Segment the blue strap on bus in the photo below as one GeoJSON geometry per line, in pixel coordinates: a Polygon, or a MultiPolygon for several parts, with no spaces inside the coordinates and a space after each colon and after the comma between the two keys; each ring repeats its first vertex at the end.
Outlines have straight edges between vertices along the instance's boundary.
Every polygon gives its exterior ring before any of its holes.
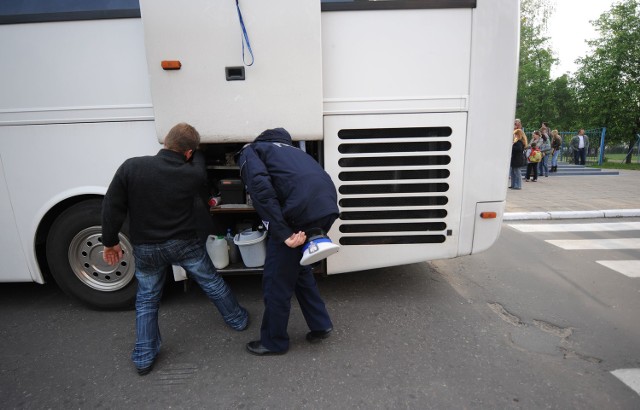
{"type": "Polygon", "coordinates": [[[236,4],[238,13],[239,20],[243,34],[242,48],[242,52],[243,62],[246,66],[251,66],[254,62],[254,58],[252,50],[247,32],[245,26],[242,16],[239,4],[239,0],[236,0],[236,4]],[[247,65],[245,58],[245,42],[251,57],[251,63],[247,65]]]}

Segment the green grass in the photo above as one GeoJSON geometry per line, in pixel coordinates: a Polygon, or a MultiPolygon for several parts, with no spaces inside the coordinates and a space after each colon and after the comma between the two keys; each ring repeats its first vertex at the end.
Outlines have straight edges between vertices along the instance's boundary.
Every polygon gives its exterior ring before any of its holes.
{"type": "Polygon", "coordinates": [[[622,153],[612,154],[614,153],[605,153],[605,162],[599,167],[610,169],[640,170],[640,164],[637,155],[632,155],[630,164],[625,164],[626,154],[622,153]]]}
{"type": "MultiPolygon", "coordinates": [[[[623,153],[615,153],[617,154],[608,153],[607,154],[605,150],[605,160],[608,162],[616,162],[620,163],[624,162],[625,159],[627,155],[623,153]]],[[[632,162],[638,162],[638,159],[636,155],[632,155],[631,163],[632,162]]]]}
{"type": "Polygon", "coordinates": [[[615,169],[632,170],[640,170],[640,163],[634,162],[630,164],[627,164],[619,162],[620,161],[614,162],[609,161],[605,162],[601,165],[596,164],[592,165],[589,166],[593,167],[598,168],[615,169]]]}

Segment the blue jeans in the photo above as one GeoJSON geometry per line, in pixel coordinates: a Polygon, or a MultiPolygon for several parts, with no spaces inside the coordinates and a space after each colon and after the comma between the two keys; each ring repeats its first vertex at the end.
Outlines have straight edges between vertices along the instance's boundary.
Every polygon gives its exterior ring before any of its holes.
{"type": "Polygon", "coordinates": [[[560,150],[556,149],[553,154],[552,157],[552,166],[554,167],[558,165],[558,157],[560,153],[560,150]]]}
{"type": "Polygon", "coordinates": [[[240,306],[224,280],[219,276],[206,251],[204,243],[196,239],[175,239],[157,244],[146,244],[134,245],[133,253],[135,258],[136,277],[138,282],[136,302],[136,343],[131,358],[137,368],[141,369],[150,366],[154,361],[161,347],[161,338],[158,322],[158,311],[166,274],[171,265],[178,265],[184,268],[190,278],[196,281],[217,308],[227,324],[235,330],[244,330],[248,323],[248,312],[240,306]]]}
{"type": "Polygon", "coordinates": [[[538,174],[541,176],[548,176],[548,155],[544,155],[541,159],[541,160],[538,166],[538,174]]]}
{"type": "Polygon", "coordinates": [[[511,184],[511,188],[516,189],[520,189],[522,186],[522,182],[521,167],[511,167],[510,170],[511,184]]]}

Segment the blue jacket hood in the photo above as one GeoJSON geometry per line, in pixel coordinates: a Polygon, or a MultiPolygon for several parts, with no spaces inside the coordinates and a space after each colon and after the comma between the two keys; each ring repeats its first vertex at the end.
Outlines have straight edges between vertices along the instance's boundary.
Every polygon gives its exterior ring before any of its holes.
{"type": "Polygon", "coordinates": [[[277,142],[284,143],[288,145],[292,145],[292,138],[290,134],[283,128],[275,128],[266,130],[256,137],[255,142],[277,142]]]}

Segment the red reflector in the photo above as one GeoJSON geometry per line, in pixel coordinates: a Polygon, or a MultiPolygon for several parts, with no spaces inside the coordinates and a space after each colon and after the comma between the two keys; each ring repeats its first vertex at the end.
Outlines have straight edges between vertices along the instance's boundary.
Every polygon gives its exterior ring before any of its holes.
{"type": "Polygon", "coordinates": [[[482,212],[480,215],[481,218],[486,219],[492,219],[497,218],[497,213],[495,212],[482,212]]]}
{"type": "Polygon", "coordinates": [[[165,60],[161,62],[161,65],[164,70],[177,70],[181,68],[181,62],[178,60],[165,60]]]}

